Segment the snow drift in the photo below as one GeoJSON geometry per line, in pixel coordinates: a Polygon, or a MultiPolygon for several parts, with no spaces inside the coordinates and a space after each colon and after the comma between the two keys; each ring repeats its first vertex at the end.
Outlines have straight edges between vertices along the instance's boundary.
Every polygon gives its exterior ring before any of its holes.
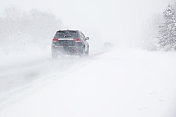
{"type": "MultiPolygon", "coordinates": [[[[0,111],[0,116],[5,117],[10,117],[14,116],[21,117],[51,117],[59,117],[57,116],[68,117],[72,116],[77,117],[83,116],[86,117],[96,117],[98,116],[105,117],[109,116],[114,117],[120,116],[125,117],[131,116],[136,117],[174,117],[175,96],[175,79],[176,75],[174,70],[176,62],[175,63],[176,54],[174,53],[151,52],[135,50],[122,50],[116,51],[116,50],[105,54],[82,59],[78,58],[79,62],[72,66],[70,70],[57,66],[58,69],[53,74],[49,74],[42,76],[43,78],[47,77],[47,80],[40,80],[34,83],[31,88],[27,88],[22,93],[13,95],[13,100],[16,99],[15,104],[0,111]],[[64,69],[63,73],[59,72],[62,69],[64,69]]],[[[68,58],[69,61],[74,58],[68,58]]]]}

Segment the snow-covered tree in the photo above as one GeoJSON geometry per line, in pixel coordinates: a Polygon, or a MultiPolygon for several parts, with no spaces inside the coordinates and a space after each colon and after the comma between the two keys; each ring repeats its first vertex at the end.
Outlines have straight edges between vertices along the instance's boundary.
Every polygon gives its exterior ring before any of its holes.
{"type": "Polygon", "coordinates": [[[5,10],[4,15],[0,17],[0,37],[1,35],[0,42],[0,46],[9,44],[9,42],[14,44],[12,45],[15,45],[15,43],[23,44],[24,45],[28,45],[31,43],[36,45],[37,44],[42,44],[49,43],[54,34],[58,29],[62,28],[62,22],[58,19],[52,14],[35,10],[28,11],[23,11],[20,9],[14,7],[10,7],[5,10]]]}
{"type": "Polygon", "coordinates": [[[158,43],[161,49],[169,50],[176,49],[176,20],[175,9],[171,8],[173,7],[169,5],[167,9],[163,12],[164,22],[163,21],[162,25],[159,26],[159,39],[158,43]]]}

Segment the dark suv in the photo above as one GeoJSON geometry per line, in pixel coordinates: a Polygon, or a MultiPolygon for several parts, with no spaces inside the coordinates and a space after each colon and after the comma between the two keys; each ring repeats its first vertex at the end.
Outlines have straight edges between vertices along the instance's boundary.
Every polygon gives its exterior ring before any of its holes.
{"type": "Polygon", "coordinates": [[[61,31],[57,31],[52,42],[52,57],[54,58],[58,58],[56,57],[60,54],[64,54],[75,55],[75,54],[80,55],[88,55],[89,53],[89,45],[87,41],[88,39],[89,41],[89,37],[85,37],[83,33],[77,30],[59,30],[61,31]]]}

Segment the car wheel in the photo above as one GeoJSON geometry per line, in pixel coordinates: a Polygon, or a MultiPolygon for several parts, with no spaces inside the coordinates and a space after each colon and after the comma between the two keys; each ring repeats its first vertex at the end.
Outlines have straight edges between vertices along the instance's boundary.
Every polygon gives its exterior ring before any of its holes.
{"type": "Polygon", "coordinates": [[[86,52],[84,53],[87,55],[89,55],[89,47],[88,47],[86,52]]]}

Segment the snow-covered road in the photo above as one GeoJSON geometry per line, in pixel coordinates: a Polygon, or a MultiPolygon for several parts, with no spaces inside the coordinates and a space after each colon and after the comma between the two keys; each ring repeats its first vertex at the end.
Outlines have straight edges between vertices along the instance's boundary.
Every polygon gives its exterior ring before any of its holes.
{"type": "Polygon", "coordinates": [[[158,25],[163,21],[161,14],[169,3],[168,0],[84,0],[43,0],[19,0],[15,1],[5,0],[1,2],[0,13],[0,117],[175,117],[176,99],[176,69],[176,53],[172,52],[150,51],[157,50],[158,25]],[[51,42],[56,31],[62,29],[74,29],[82,31],[85,35],[90,37],[89,43],[90,47],[90,56],[86,57],[70,56],[61,57],[53,61],[51,58],[51,42]]]}
{"type": "MultiPolygon", "coordinates": [[[[0,108],[3,108],[6,103],[7,103],[9,98],[15,94],[22,91],[27,88],[32,86],[34,82],[40,81],[39,82],[47,79],[54,79],[57,74],[57,77],[60,76],[60,78],[65,77],[69,72],[69,74],[80,68],[86,64],[89,59],[97,56],[103,54],[103,52],[98,52],[90,54],[92,55],[80,57],[81,56],[67,56],[67,55],[59,57],[58,58],[57,60],[52,60],[50,52],[47,53],[42,53],[41,52],[39,56],[36,56],[36,53],[30,54],[26,54],[23,56],[16,56],[12,53],[8,56],[2,56],[0,66],[0,108]],[[33,56],[32,58],[30,57],[33,56]]],[[[19,53],[22,54],[24,53],[19,53]]]]}
{"type": "MultiPolygon", "coordinates": [[[[9,72],[3,72],[4,78],[12,78],[19,79],[9,83],[16,84],[18,90],[17,90],[9,96],[2,93],[1,97],[6,98],[10,98],[5,101],[6,103],[1,104],[0,117],[59,117],[57,116],[66,117],[91,117],[118,117],[116,116],[127,117],[131,116],[138,117],[170,117],[174,116],[174,110],[176,96],[175,91],[176,74],[175,70],[176,62],[175,63],[176,54],[172,52],[151,52],[143,50],[129,49],[123,49],[113,48],[112,50],[103,54],[99,54],[81,58],[79,57],[65,57],[64,60],[59,59],[53,62],[49,59],[30,62],[32,63],[5,70],[9,72]]],[[[4,88],[2,84],[0,88],[4,88]]],[[[5,85],[5,82],[1,83],[5,85]]]]}

